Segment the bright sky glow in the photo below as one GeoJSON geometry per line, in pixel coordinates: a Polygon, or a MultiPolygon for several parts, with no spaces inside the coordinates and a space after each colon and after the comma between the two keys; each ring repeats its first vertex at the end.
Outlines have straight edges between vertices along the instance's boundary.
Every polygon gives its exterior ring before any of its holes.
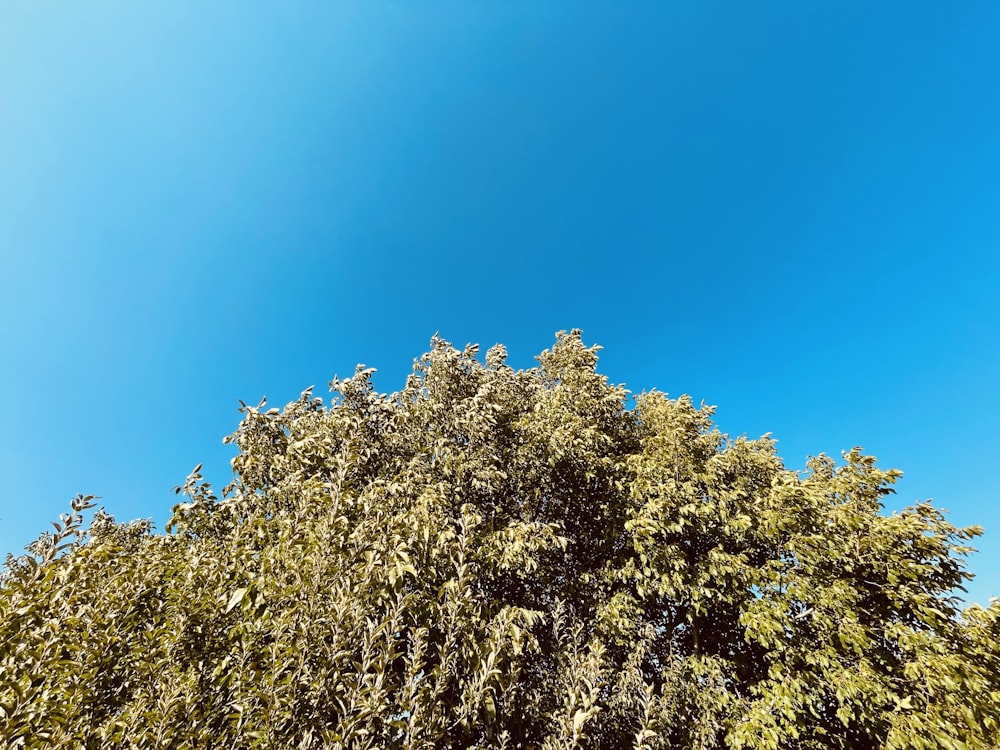
{"type": "Polygon", "coordinates": [[[994,2],[506,2],[171,2],[4,3],[0,8],[0,391],[6,399],[0,417],[0,553],[17,552],[55,520],[76,492],[95,493],[117,518],[152,517],[161,529],[176,498],[170,491],[200,461],[217,487],[227,483],[230,452],[220,441],[238,423],[237,398],[282,405],[308,386],[351,373],[357,361],[379,368],[379,389],[396,390],[435,331],[456,344],[504,342],[515,366],[530,366],[558,329],[583,328],[585,342],[603,344],[602,372],[636,392],[654,387],[718,405],[717,424],[732,435],[772,432],[789,467],[802,468],[807,455],[859,446],[906,473],[889,510],[931,497],[960,525],[983,524],[970,600],[1000,595],[1000,127],[1000,4],[994,2]]]}

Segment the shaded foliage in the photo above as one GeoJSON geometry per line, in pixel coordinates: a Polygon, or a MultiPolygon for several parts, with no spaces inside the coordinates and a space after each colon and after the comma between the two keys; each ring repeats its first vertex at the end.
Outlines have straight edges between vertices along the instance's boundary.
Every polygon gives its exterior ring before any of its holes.
{"type": "Polygon", "coordinates": [[[164,748],[989,748],[996,742],[1000,710],[1000,603],[960,611],[952,592],[970,577],[960,562],[978,528],[957,529],[928,503],[882,515],[882,500],[898,476],[855,448],[840,465],[821,455],[802,473],[785,468],[771,440],[729,439],[712,426],[712,409],[651,391],[634,399],[596,372],[597,347],[586,347],[577,331],[561,334],[532,371],[514,371],[499,344],[480,361],[476,346],[459,351],[436,337],[398,394],[378,394],[366,369],[330,384],[336,396],[328,407],[308,390],[282,410],[246,405],[235,435],[234,479],[219,501],[195,470],[164,534],[154,534],[147,522],[120,524],[100,510],[83,526],[95,498],[76,498],[71,512],[21,558],[9,558],[0,589],[0,742],[5,747],[164,748]]]}

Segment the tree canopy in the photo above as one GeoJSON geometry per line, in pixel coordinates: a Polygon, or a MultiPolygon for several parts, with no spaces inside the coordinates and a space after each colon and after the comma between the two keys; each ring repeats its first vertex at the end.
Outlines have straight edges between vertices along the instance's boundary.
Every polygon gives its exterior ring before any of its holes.
{"type": "Polygon", "coordinates": [[[597,372],[598,348],[562,331],[532,370],[511,369],[503,346],[458,350],[436,336],[398,393],[377,393],[370,368],[333,383],[330,405],[308,391],[282,409],[242,405],[231,481],[218,499],[196,468],[163,534],[145,521],[114,521],[85,496],[20,558],[9,557],[0,587],[0,743],[9,748],[763,748],[992,748],[1000,731],[1000,602],[963,609],[954,593],[971,577],[962,562],[979,528],[957,528],[927,502],[887,516],[882,503],[900,474],[854,448],[838,462],[820,454],[802,472],[786,468],[771,439],[728,438],[712,425],[713,409],[654,391],[633,397],[597,372]]]}

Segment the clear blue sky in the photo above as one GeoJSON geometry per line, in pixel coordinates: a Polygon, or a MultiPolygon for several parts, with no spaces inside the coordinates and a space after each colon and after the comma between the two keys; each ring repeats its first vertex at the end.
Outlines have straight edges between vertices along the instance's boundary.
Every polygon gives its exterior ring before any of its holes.
{"type": "Polygon", "coordinates": [[[773,433],[790,468],[801,468],[808,453],[839,454],[857,443],[906,474],[891,508],[932,497],[959,524],[984,524],[971,599],[1000,595],[1000,48],[1000,2],[567,2],[29,3],[0,4],[0,392],[0,549],[15,552],[49,526],[76,492],[96,493],[119,520],[151,516],[161,528],[175,499],[170,490],[200,461],[217,486],[228,481],[230,451],[219,441],[238,424],[237,398],[283,403],[362,362],[379,368],[378,388],[396,390],[435,330],[453,342],[507,343],[516,366],[529,366],[557,330],[581,326],[587,341],[604,345],[602,371],[636,391],[653,388],[718,404],[717,423],[731,435],[773,433]]]}

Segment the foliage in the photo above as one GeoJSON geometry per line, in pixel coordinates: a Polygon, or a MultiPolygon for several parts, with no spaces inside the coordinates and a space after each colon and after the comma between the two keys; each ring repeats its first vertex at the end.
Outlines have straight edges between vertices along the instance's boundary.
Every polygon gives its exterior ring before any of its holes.
{"type": "Polygon", "coordinates": [[[855,448],[839,464],[821,455],[803,473],[785,469],[771,439],[729,439],[712,426],[712,409],[651,391],[634,399],[596,372],[597,350],[562,332],[531,371],[514,371],[499,344],[481,362],[473,345],[460,352],[436,337],[399,393],[379,395],[366,368],[331,385],[336,397],[328,408],[308,390],[282,410],[243,405],[232,483],[219,501],[195,470],[164,534],[154,534],[147,522],[120,523],[98,510],[86,529],[82,518],[95,499],[80,496],[59,525],[7,565],[0,591],[0,743],[3,747],[164,748],[989,748],[997,741],[1000,697],[1000,602],[960,612],[953,591],[971,577],[960,562],[978,528],[957,529],[928,503],[884,516],[881,502],[898,476],[855,448]]]}

